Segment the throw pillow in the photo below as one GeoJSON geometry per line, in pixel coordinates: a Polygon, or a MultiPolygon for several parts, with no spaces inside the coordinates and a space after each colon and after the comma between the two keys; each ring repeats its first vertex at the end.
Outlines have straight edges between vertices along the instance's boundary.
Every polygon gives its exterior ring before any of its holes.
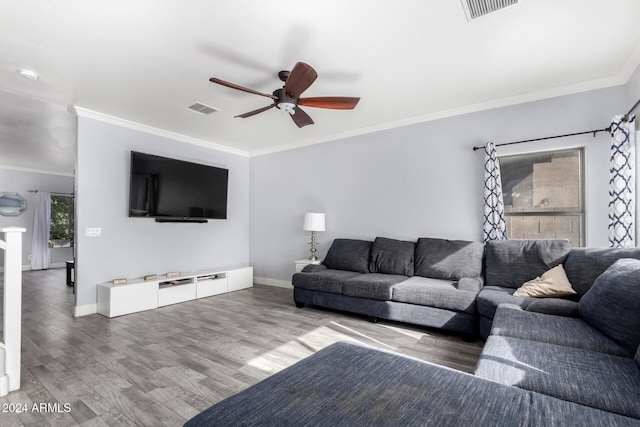
{"type": "Polygon", "coordinates": [[[327,268],[331,269],[351,271],[362,273],[369,273],[369,261],[372,242],[353,239],[335,239],[332,245],[329,249],[323,263],[327,268]]]}
{"type": "Polygon", "coordinates": [[[377,237],[374,242],[371,251],[371,258],[369,268],[371,273],[393,274],[398,275],[412,276],[414,273],[414,261],[415,243],[407,241],[403,241],[387,238],[377,237]]]}
{"type": "Polygon", "coordinates": [[[561,263],[536,278],[525,283],[513,293],[514,296],[529,297],[557,297],[575,295],[576,291],[572,287],[561,263]]]}
{"type": "Polygon", "coordinates": [[[634,354],[640,344],[640,285],[640,260],[624,258],[617,261],[595,280],[592,286],[581,299],[579,303],[579,315],[586,322],[620,344],[634,354]]]}
{"type": "Polygon", "coordinates": [[[455,240],[450,240],[435,238],[419,238],[416,244],[415,251],[415,258],[414,275],[430,278],[449,280],[458,280],[464,277],[474,278],[482,275],[482,264],[484,249],[484,245],[478,242],[455,240]]]}
{"type": "Polygon", "coordinates": [[[571,244],[564,240],[494,240],[486,242],[485,267],[485,286],[498,286],[516,289],[524,283],[534,277],[539,276],[551,268],[564,262],[571,249],[571,244]]]}

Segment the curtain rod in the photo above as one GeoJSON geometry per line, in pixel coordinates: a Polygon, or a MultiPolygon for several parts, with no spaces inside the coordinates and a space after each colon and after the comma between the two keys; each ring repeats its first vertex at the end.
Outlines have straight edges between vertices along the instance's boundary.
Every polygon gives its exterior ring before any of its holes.
{"type": "MultiPolygon", "coordinates": [[[[74,197],[74,193],[68,193],[54,192],[50,192],[51,195],[61,196],[65,196],[74,197]]],[[[37,193],[43,190],[25,190],[28,192],[33,193],[37,193]]]]}
{"type": "MultiPolygon", "coordinates": [[[[528,142],[538,141],[558,138],[567,137],[586,134],[591,134],[595,137],[597,133],[602,132],[610,132],[612,128],[608,127],[606,128],[593,130],[573,133],[544,137],[525,140],[511,142],[498,144],[495,144],[496,147],[517,144],[528,142]]],[[[474,146],[473,151],[486,148],[483,146],[474,146]]]]}
{"type": "MultiPolygon", "coordinates": [[[[611,126],[601,129],[558,135],[546,137],[538,138],[531,139],[499,144],[495,144],[496,147],[537,141],[559,138],[587,134],[591,134],[595,137],[597,133],[602,132],[611,132],[611,126]]],[[[640,98],[627,113],[620,119],[624,122],[628,121],[629,116],[631,115],[640,104],[640,98]]],[[[484,146],[478,147],[474,146],[472,151],[476,151],[480,149],[484,149],[484,146]]]]}

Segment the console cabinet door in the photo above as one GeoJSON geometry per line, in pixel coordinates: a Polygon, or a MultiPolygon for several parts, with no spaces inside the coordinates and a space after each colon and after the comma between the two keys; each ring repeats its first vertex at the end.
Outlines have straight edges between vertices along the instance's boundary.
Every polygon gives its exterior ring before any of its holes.
{"type": "Polygon", "coordinates": [[[251,267],[236,269],[227,271],[227,286],[229,292],[253,287],[253,268],[251,267]]]}

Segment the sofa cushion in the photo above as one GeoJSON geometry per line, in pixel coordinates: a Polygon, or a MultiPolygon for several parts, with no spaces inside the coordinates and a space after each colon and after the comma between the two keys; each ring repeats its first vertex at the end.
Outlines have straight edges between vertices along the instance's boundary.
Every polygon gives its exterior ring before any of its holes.
{"type": "Polygon", "coordinates": [[[546,314],[573,317],[579,317],[578,302],[557,298],[547,298],[536,300],[526,307],[526,311],[529,311],[546,314]]]}
{"type": "Polygon", "coordinates": [[[571,248],[570,243],[564,240],[501,240],[486,242],[485,270],[486,285],[517,288],[527,281],[539,276],[556,265],[563,263],[571,248]]]}
{"type": "Polygon", "coordinates": [[[537,300],[531,297],[517,297],[512,295],[516,289],[497,286],[484,286],[478,294],[476,303],[478,312],[483,316],[492,319],[494,316],[498,305],[505,303],[514,304],[524,308],[537,300]]]}
{"type": "Polygon", "coordinates": [[[473,291],[459,290],[456,281],[437,279],[415,276],[396,285],[393,289],[393,299],[394,301],[433,307],[470,313],[475,313],[475,298],[478,291],[473,291]]]}
{"type": "Polygon", "coordinates": [[[361,273],[369,273],[370,250],[373,243],[369,241],[350,239],[335,239],[328,251],[323,263],[330,269],[353,271],[361,273]]]}
{"type": "Polygon", "coordinates": [[[631,353],[623,347],[581,319],[577,318],[551,315],[526,311],[517,306],[508,304],[503,304],[498,307],[492,325],[491,334],[547,343],[577,348],[619,356],[631,357],[631,353]]]}
{"type": "Polygon", "coordinates": [[[411,276],[414,274],[414,261],[415,243],[406,241],[377,237],[372,246],[369,267],[370,272],[377,273],[411,276]]]}
{"type": "Polygon", "coordinates": [[[594,282],[596,278],[602,274],[607,268],[621,258],[629,258],[640,259],[640,248],[573,248],[570,252],[564,264],[565,271],[573,287],[578,293],[580,298],[587,292],[594,282]]]}
{"type": "Polygon", "coordinates": [[[509,337],[492,336],[487,339],[475,371],[477,376],[501,383],[544,394],[568,401],[640,419],[640,371],[632,359],[579,349],[509,337]]]}
{"type": "Polygon", "coordinates": [[[504,426],[539,426],[594,425],[605,426],[640,425],[637,420],[513,387],[506,386],[468,374],[397,354],[355,344],[342,342],[330,345],[305,359],[210,407],[187,422],[184,427],[219,426],[311,426],[504,426]]]}
{"type": "Polygon", "coordinates": [[[639,346],[634,359],[637,365],[640,370],[640,346],[639,346]]]}
{"type": "Polygon", "coordinates": [[[591,325],[619,343],[631,352],[635,351],[640,344],[640,260],[632,259],[620,259],[613,264],[601,275],[595,281],[593,285],[580,301],[579,306],[580,317],[591,325]]]}
{"type": "Polygon", "coordinates": [[[407,279],[408,276],[374,273],[368,274],[363,274],[345,281],[343,285],[343,289],[342,293],[346,295],[364,298],[383,300],[391,300],[393,286],[407,279]]]}
{"type": "Polygon", "coordinates": [[[572,287],[561,264],[559,264],[532,280],[526,282],[514,292],[513,296],[526,296],[539,298],[552,297],[558,297],[575,295],[576,291],[572,287]]]}
{"type": "Polygon", "coordinates": [[[415,268],[414,275],[419,276],[438,279],[453,280],[458,280],[463,277],[479,277],[482,273],[482,264],[484,249],[484,245],[478,242],[432,238],[418,238],[415,248],[415,268]]]}
{"type": "Polygon", "coordinates": [[[343,283],[349,279],[360,275],[360,273],[349,271],[328,269],[311,273],[302,272],[294,274],[292,280],[293,286],[311,290],[342,294],[343,289],[343,283]]]}

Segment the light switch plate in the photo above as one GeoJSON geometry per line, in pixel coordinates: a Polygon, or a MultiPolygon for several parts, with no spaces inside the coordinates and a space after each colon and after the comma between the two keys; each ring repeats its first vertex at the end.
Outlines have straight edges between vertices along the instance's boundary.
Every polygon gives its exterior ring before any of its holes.
{"type": "Polygon", "coordinates": [[[86,227],[85,230],[85,236],[88,237],[101,237],[101,228],[99,227],[86,227]]]}

